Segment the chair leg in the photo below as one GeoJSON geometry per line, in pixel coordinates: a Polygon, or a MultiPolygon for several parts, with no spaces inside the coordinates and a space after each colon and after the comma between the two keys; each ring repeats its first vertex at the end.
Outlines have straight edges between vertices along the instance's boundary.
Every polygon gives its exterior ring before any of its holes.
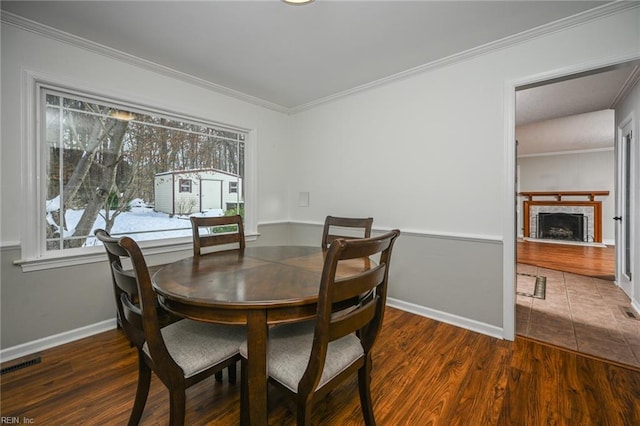
{"type": "Polygon", "coordinates": [[[309,395],[297,394],[297,426],[307,426],[311,425],[311,417],[313,404],[312,403],[312,397],[309,395]]]}
{"type": "Polygon", "coordinates": [[[240,413],[240,425],[249,425],[248,400],[248,388],[247,365],[247,361],[243,357],[241,360],[241,390],[240,413]]]}
{"type": "Polygon", "coordinates": [[[138,425],[144,410],[150,387],[151,375],[152,374],[151,370],[144,360],[143,355],[139,354],[138,359],[139,368],[138,369],[138,380],[135,399],[131,414],[127,425],[132,426],[138,425]]]}
{"type": "Polygon", "coordinates": [[[223,380],[223,372],[221,371],[215,373],[215,380],[218,382],[222,382],[223,380]]]}
{"type": "Polygon", "coordinates": [[[170,391],[170,426],[183,426],[185,419],[185,398],[186,400],[185,392],[184,383],[183,386],[180,386],[171,390],[170,391]]]}
{"type": "Polygon", "coordinates": [[[358,379],[360,400],[364,419],[367,426],[375,426],[375,420],[373,411],[373,407],[371,399],[370,388],[371,375],[370,375],[372,367],[370,355],[365,358],[365,363],[358,371],[358,379]]]}
{"type": "Polygon", "coordinates": [[[230,384],[235,384],[236,382],[236,362],[233,363],[233,364],[228,367],[228,380],[230,384]]]}

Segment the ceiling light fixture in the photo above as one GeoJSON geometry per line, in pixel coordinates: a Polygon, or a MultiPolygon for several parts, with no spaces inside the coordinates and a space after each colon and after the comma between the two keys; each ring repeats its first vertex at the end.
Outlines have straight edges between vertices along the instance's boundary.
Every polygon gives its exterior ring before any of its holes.
{"type": "Polygon", "coordinates": [[[315,0],[281,0],[287,4],[292,5],[297,5],[295,6],[308,4],[313,2],[315,0]]]}
{"type": "Polygon", "coordinates": [[[130,121],[136,118],[135,114],[133,112],[121,110],[114,110],[109,113],[109,116],[118,120],[129,121],[130,121]]]}

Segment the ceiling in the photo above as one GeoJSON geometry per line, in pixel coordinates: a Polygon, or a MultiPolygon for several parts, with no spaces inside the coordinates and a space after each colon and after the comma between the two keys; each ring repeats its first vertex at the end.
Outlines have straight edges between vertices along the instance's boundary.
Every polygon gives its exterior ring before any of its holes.
{"type": "Polygon", "coordinates": [[[627,84],[631,84],[630,79],[637,78],[634,73],[638,65],[631,63],[625,65],[583,76],[570,76],[559,81],[549,83],[539,86],[518,91],[516,95],[516,125],[522,125],[540,121],[613,108],[618,101],[627,84]]]}
{"type": "Polygon", "coordinates": [[[237,1],[4,1],[0,3],[3,10],[83,38],[287,109],[293,109],[414,68],[553,22],[608,3],[601,1],[370,1],[319,0],[304,6],[290,6],[279,0],[237,1]]]}
{"type": "MultiPolygon", "coordinates": [[[[4,18],[19,16],[90,41],[195,78],[227,93],[285,112],[292,112],[385,81],[474,50],[479,50],[537,28],[610,3],[606,1],[446,1],[319,0],[304,6],[290,6],[279,0],[188,1],[34,1],[0,1],[4,18]]],[[[567,80],[517,92],[516,117],[519,126],[550,119],[608,108],[633,71],[632,66],[573,80],[567,80]]]]}
{"type": "Polygon", "coordinates": [[[613,110],[640,78],[640,67],[636,61],[607,69],[594,71],[583,75],[563,77],[560,81],[546,82],[541,85],[516,91],[516,138],[519,143],[518,155],[529,155],[609,149],[613,148],[615,137],[615,120],[613,110]]]}

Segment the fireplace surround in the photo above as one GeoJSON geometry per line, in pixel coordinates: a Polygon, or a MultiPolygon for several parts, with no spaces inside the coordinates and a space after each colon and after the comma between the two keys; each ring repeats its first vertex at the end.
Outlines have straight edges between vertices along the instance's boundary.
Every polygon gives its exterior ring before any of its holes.
{"type": "Polygon", "coordinates": [[[522,192],[518,194],[527,198],[523,202],[523,214],[524,236],[528,238],[547,240],[598,243],[602,243],[602,202],[594,200],[596,196],[604,196],[609,195],[609,191],[564,191],[562,192],[522,192]],[[588,201],[577,200],[576,197],[584,197],[588,197],[588,201]],[[544,197],[546,200],[533,200],[534,197],[544,197]]]}

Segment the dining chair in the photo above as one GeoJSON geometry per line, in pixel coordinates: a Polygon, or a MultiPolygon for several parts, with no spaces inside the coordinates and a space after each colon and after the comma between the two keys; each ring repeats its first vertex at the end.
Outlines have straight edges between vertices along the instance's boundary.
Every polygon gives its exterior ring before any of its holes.
{"type": "MultiPolygon", "coordinates": [[[[116,305],[116,313],[117,327],[122,329],[122,315],[120,307],[120,297],[124,290],[117,286],[111,266],[115,261],[122,269],[122,264],[119,256],[111,252],[107,248],[106,252],[108,257],[109,268],[112,277],[112,281],[116,305]]],[[[157,309],[159,322],[162,327],[170,324],[181,319],[181,318],[170,313],[157,304],[157,309]]],[[[113,239],[109,232],[103,229],[96,229],[93,234],[101,241],[109,240],[114,241],[118,240],[113,239]]],[[[138,297],[136,288],[132,288],[131,291],[127,292],[127,296],[136,304],[138,304],[138,297]]],[[[151,274],[154,268],[155,267],[149,267],[151,274]]]]}
{"type": "MultiPolygon", "coordinates": [[[[367,426],[375,425],[370,389],[372,364],[372,348],[381,329],[386,303],[389,267],[393,245],[400,234],[400,230],[394,230],[377,237],[353,240],[338,239],[331,243],[325,259],[320,284],[317,312],[314,320],[270,328],[267,362],[269,380],[283,388],[297,399],[297,425],[310,425],[313,404],[346,379],[357,372],[362,412],[367,426]],[[333,305],[347,300],[354,301],[353,309],[337,314],[333,312],[333,305]],[[377,264],[370,262],[369,257],[379,254],[380,258],[377,264]],[[372,293],[371,297],[364,300],[357,298],[362,293],[372,293]]],[[[247,384],[246,367],[241,369],[242,395],[246,395],[247,384]]],[[[247,341],[240,346],[243,365],[247,362],[247,341]]]]}
{"type": "MultiPolygon", "coordinates": [[[[194,257],[209,254],[209,252],[203,251],[203,248],[229,244],[238,244],[239,250],[244,250],[245,244],[243,221],[242,216],[238,215],[231,216],[209,217],[190,217],[192,228],[194,257]],[[200,233],[203,228],[207,229],[207,233],[200,233]]],[[[228,373],[229,381],[235,384],[236,378],[236,365],[229,366],[228,373]]],[[[216,380],[222,381],[222,373],[216,373],[216,380]]]]}
{"type": "Polygon", "coordinates": [[[233,216],[207,217],[199,217],[191,216],[194,256],[199,256],[203,254],[202,248],[219,245],[237,243],[242,251],[245,247],[245,240],[244,236],[243,219],[239,214],[233,216]],[[209,232],[205,234],[201,233],[201,228],[207,228],[209,232]]]}
{"type": "Polygon", "coordinates": [[[360,229],[363,233],[362,238],[370,238],[373,220],[373,217],[365,218],[352,218],[327,216],[324,225],[321,246],[324,248],[328,247],[333,241],[339,238],[349,239],[360,238],[352,236],[342,235],[333,233],[334,227],[343,228],[349,228],[360,229]]]}
{"type": "Polygon", "coordinates": [[[118,305],[123,329],[138,351],[138,381],[135,399],[128,425],[138,425],[148,396],[152,371],[156,374],[169,391],[170,409],[170,426],[184,425],[185,409],[185,390],[190,386],[233,365],[240,359],[238,346],[246,337],[246,332],[242,327],[212,324],[184,319],[162,328],[158,320],[157,296],[153,289],[150,275],[143,255],[137,243],[128,236],[116,239],[99,232],[96,236],[101,240],[109,254],[118,258],[111,263],[114,280],[120,291],[120,298],[118,305]],[[122,270],[122,258],[129,258],[133,269],[129,271],[122,270]],[[129,295],[136,295],[138,303],[134,303],[136,298],[129,295]]]}

